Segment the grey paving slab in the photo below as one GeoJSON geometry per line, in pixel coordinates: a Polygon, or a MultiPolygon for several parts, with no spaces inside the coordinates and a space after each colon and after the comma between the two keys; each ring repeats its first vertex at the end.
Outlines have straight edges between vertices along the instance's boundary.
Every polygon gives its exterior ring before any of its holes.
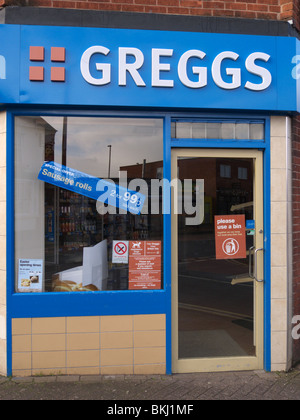
{"type": "Polygon", "coordinates": [[[0,400],[102,400],[107,402],[120,401],[133,401],[137,404],[148,401],[154,401],[160,404],[176,402],[193,402],[205,400],[300,400],[300,368],[296,367],[287,373],[257,371],[253,372],[238,372],[204,373],[165,375],[152,375],[130,376],[126,375],[106,376],[81,376],[77,375],[69,376],[42,376],[23,378],[10,378],[0,377],[0,400]]]}

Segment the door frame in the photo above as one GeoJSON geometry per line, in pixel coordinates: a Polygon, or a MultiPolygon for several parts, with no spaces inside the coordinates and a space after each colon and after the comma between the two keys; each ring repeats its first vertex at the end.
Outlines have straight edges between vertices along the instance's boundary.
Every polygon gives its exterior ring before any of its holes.
{"type": "MultiPolygon", "coordinates": [[[[172,270],[172,372],[177,373],[202,372],[248,370],[252,370],[263,369],[264,365],[264,282],[259,283],[254,280],[255,299],[256,303],[255,324],[256,356],[226,357],[222,358],[178,359],[178,247],[178,235],[176,206],[177,200],[175,199],[177,194],[176,185],[172,190],[172,201],[174,204],[174,210],[172,213],[172,270]]],[[[181,157],[244,158],[253,158],[254,162],[254,210],[256,225],[256,232],[255,248],[264,248],[264,240],[265,234],[257,234],[261,229],[264,233],[264,161],[263,151],[256,149],[219,149],[213,148],[209,149],[195,148],[172,148],[171,153],[171,165],[172,179],[177,179],[177,157],[181,157]]],[[[263,253],[259,252],[257,256],[258,269],[257,273],[260,278],[264,278],[264,258],[263,253]]]]}

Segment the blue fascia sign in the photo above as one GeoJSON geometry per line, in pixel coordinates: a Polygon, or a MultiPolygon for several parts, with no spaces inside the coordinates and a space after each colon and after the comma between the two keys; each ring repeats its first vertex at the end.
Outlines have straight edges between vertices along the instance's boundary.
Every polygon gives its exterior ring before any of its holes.
{"type": "Polygon", "coordinates": [[[296,112],[300,110],[299,89],[299,41],[292,37],[281,37],[246,35],[118,29],[12,25],[0,25],[0,36],[3,41],[0,47],[0,103],[55,105],[148,107],[191,109],[255,110],[296,112]]]}

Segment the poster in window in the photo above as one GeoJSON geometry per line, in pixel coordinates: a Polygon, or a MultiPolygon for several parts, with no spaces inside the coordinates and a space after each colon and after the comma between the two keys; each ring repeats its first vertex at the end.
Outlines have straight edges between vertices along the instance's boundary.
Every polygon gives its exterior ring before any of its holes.
{"type": "Polygon", "coordinates": [[[246,236],[245,219],[245,215],[226,215],[224,216],[215,216],[215,239],[216,259],[235,259],[246,258],[246,236]]]}
{"type": "Polygon", "coordinates": [[[138,290],[161,289],[161,241],[129,241],[129,290],[138,290]]]}
{"type": "Polygon", "coordinates": [[[43,282],[43,260],[39,259],[19,259],[18,274],[18,292],[42,292],[43,282]]]}

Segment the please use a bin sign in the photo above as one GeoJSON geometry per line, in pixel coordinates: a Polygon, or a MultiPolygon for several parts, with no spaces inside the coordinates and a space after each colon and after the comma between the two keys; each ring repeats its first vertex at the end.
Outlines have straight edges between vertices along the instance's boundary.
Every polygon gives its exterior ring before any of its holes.
{"type": "Polygon", "coordinates": [[[226,215],[224,216],[215,216],[215,239],[216,259],[233,259],[246,258],[246,242],[245,219],[245,215],[226,215]]]}

